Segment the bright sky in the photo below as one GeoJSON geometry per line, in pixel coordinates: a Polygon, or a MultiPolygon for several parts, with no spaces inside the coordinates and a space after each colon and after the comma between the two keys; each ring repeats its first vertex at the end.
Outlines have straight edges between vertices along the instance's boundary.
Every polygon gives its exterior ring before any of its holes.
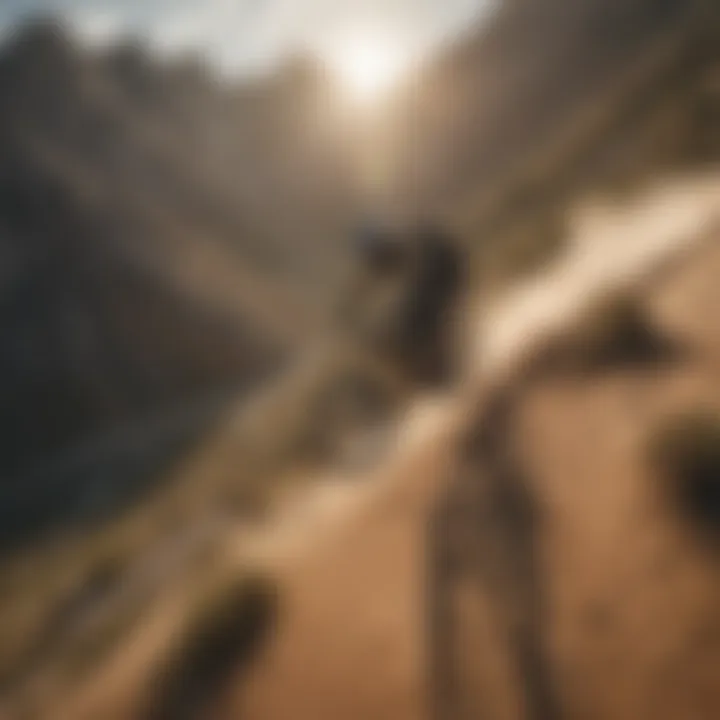
{"type": "MultiPolygon", "coordinates": [[[[78,30],[86,40],[101,44],[126,33],[144,35],[159,49],[166,51],[198,49],[226,70],[243,72],[267,67],[294,50],[309,47],[343,66],[341,70],[351,76],[361,67],[382,54],[385,74],[399,71],[403,62],[480,19],[494,0],[0,0],[0,33],[5,34],[28,16],[50,12],[62,16],[78,30]]],[[[360,85],[369,78],[356,77],[360,85]]]]}

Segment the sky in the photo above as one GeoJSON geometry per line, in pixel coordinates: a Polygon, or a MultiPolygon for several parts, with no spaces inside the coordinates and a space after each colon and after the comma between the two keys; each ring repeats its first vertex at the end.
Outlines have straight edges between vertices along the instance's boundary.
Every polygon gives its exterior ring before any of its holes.
{"type": "Polygon", "coordinates": [[[158,50],[167,53],[189,50],[198,50],[221,69],[239,73],[256,71],[271,67],[287,55],[306,48],[321,55],[334,51],[355,33],[380,34],[393,38],[407,55],[423,53],[439,42],[479,20],[488,10],[493,0],[0,0],[0,35],[5,35],[29,17],[50,13],[60,16],[88,42],[101,45],[129,33],[145,38],[158,50]]]}

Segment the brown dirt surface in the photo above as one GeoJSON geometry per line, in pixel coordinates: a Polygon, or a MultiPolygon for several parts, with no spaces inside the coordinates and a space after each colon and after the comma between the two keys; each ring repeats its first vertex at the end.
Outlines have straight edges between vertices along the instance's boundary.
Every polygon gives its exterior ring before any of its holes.
{"type": "MultiPolygon", "coordinates": [[[[720,408],[720,244],[713,240],[677,263],[678,267],[653,288],[648,299],[655,318],[682,346],[674,361],[654,367],[612,370],[580,379],[547,383],[526,400],[523,415],[526,447],[537,494],[546,517],[542,539],[543,569],[551,601],[550,645],[563,704],[576,717],[620,720],[647,718],[714,718],[720,715],[720,567],[664,497],[642,462],[642,447],[653,425],[665,415],[698,403],[720,408]]],[[[283,574],[287,610],[276,637],[247,681],[238,684],[227,707],[252,720],[416,719],[426,711],[423,591],[427,516],[452,460],[446,441],[428,444],[396,471],[405,478],[314,552],[283,574]]]]}

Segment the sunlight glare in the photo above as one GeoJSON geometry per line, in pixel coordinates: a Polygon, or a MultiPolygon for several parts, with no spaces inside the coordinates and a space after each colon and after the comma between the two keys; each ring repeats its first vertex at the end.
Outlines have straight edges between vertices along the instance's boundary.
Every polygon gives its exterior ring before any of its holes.
{"type": "Polygon", "coordinates": [[[327,62],[342,88],[353,101],[363,104],[376,104],[386,99],[390,92],[396,88],[408,72],[411,60],[410,54],[396,38],[387,37],[377,33],[367,33],[347,38],[328,53],[327,62]]]}

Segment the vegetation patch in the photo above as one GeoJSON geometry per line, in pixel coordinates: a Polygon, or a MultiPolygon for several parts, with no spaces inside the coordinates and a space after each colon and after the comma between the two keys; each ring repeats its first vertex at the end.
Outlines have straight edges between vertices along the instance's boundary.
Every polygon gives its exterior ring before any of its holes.
{"type": "Polygon", "coordinates": [[[639,298],[629,293],[620,293],[603,299],[587,312],[571,331],[544,347],[543,368],[564,373],[590,373],[631,366],[645,366],[671,359],[676,349],[673,342],[662,333],[639,298]]]}
{"type": "Polygon", "coordinates": [[[260,575],[241,575],[215,583],[200,595],[168,652],[155,683],[148,720],[181,720],[199,717],[220,693],[231,676],[249,667],[268,638],[276,622],[279,610],[279,595],[277,587],[271,579],[260,575]]]}
{"type": "Polygon", "coordinates": [[[703,409],[694,409],[665,419],[650,436],[648,452],[653,469],[662,480],[665,493],[681,516],[694,530],[717,545],[720,541],[720,412],[703,409]]]}

